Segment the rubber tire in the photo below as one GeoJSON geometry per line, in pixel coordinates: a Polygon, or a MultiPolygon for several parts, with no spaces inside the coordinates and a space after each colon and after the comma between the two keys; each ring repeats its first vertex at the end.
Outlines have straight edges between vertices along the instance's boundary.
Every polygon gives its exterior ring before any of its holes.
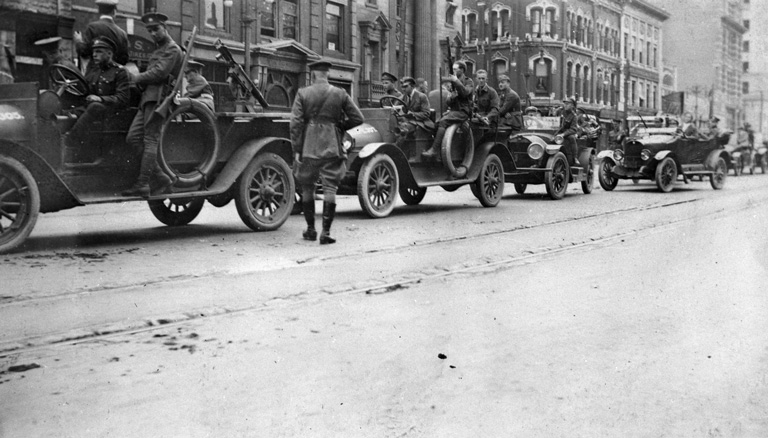
{"type": "Polygon", "coordinates": [[[601,187],[606,191],[612,191],[616,187],[618,183],[618,179],[610,175],[614,166],[615,166],[611,160],[606,159],[602,159],[599,166],[598,171],[598,180],[601,187]]]}
{"type": "MultiPolygon", "coordinates": [[[[0,155],[0,195],[0,211],[6,214],[11,215],[15,218],[6,226],[3,221],[4,226],[0,234],[0,253],[5,253],[13,250],[21,245],[30,234],[36,223],[40,208],[40,195],[38,186],[31,173],[26,167],[14,158],[0,155]],[[18,208],[8,211],[8,202],[19,203],[18,208]]],[[[0,216],[0,222],[8,219],[0,216]]]]}
{"type": "Polygon", "coordinates": [[[421,203],[425,196],[427,191],[427,187],[407,187],[401,186],[399,189],[399,193],[400,197],[404,204],[412,206],[421,203]]]}
{"type": "Polygon", "coordinates": [[[255,231],[272,231],[278,229],[290,216],[295,200],[295,185],[291,170],[283,158],[273,153],[261,153],[254,157],[236,181],[234,188],[234,196],[236,208],[241,219],[248,227],[255,231]],[[257,192],[256,196],[251,200],[251,191],[257,192]]]}
{"type": "Polygon", "coordinates": [[[217,162],[221,141],[216,122],[216,118],[212,111],[205,105],[198,101],[191,99],[188,103],[177,107],[163,122],[160,134],[157,158],[158,163],[162,170],[168,175],[175,176],[176,180],[174,187],[184,188],[198,187],[208,179],[212,173],[217,162]],[[202,123],[212,128],[214,139],[212,143],[208,145],[208,153],[203,162],[199,164],[193,172],[183,173],[176,173],[168,164],[163,153],[163,140],[166,134],[166,131],[177,115],[184,113],[192,113],[196,115],[202,123]]]}
{"type": "Polygon", "coordinates": [[[570,168],[564,155],[560,151],[554,155],[550,156],[547,162],[547,169],[553,169],[545,174],[545,185],[547,192],[551,199],[556,200],[560,200],[565,196],[570,179],[570,168]]]}
{"type": "Polygon", "coordinates": [[[514,183],[515,192],[521,195],[524,194],[527,188],[527,184],[525,183],[514,183]]]}
{"type": "Polygon", "coordinates": [[[441,156],[444,167],[450,172],[453,177],[458,178],[464,178],[470,167],[474,158],[474,136],[468,121],[450,125],[447,129],[441,145],[441,156]],[[469,140],[465,146],[463,159],[461,165],[455,167],[451,159],[451,145],[454,135],[458,129],[465,124],[469,136],[469,140]],[[463,173],[459,171],[462,167],[465,169],[463,173]]]}
{"type": "Polygon", "coordinates": [[[590,194],[593,192],[594,182],[594,156],[590,155],[587,173],[587,179],[581,182],[582,191],[586,194],[590,194]]]}
{"type": "Polygon", "coordinates": [[[187,225],[198,216],[205,202],[205,198],[195,198],[191,199],[177,198],[175,199],[153,200],[148,202],[150,210],[155,217],[162,223],[171,227],[187,225]]]}
{"type": "Polygon", "coordinates": [[[207,198],[208,202],[215,207],[221,208],[229,204],[233,199],[232,192],[233,191],[229,190],[221,194],[212,196],[207,198]]]}
{"type": "Polygon", "coordinates": [[[503,197],[504,187],[504,172],[502,163],[496,154],[489,154],[485,159],[476,182],[472,184],[476,188],[477,192],[476,196],[483,207],[493,207],[497,206],[503,197]]]}
{"type": "Polygon", "coordinates": [[[724,185],[727,178],[727,164],[723,158],[719,158],[715,166],[714,173],[710,177],[710,182],[713,189],[717,190],[722,189],[724,185]]]}
{"type": "Polygon", "coordinates": [[[659,190],[666,193],[671,192],[677,178],[677,169],[675,161],[671,157],[666,157],[656,166],[655,178],[656,184],[659,190]]]}
{"type": "Polygon", "coordinates": [[[768,169],[768,157],[765,156],[767,155],[763,155],[761,158],[760,162],[760,166],[762,173],[762,174],[766,174],[766,172],[768,169]]]}
{"type": "Polygon", "coordinates": [[[382,218],[387,216],[393,211],[399,191],[399,175],[394,161],[387,154],[376,153],[364,162],[358,175],[357,192],[360,205],[364,212],[371,218],[382,218]]]}

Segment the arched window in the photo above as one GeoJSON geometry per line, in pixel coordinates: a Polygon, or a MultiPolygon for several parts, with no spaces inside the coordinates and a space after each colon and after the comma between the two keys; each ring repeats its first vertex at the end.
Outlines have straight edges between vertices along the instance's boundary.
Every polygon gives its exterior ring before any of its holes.
{"type": "Polygon", "coordinates": [[[531,10],[531,33],[533,37],[541,37],[542,30],[542,26],[541,22],[542,18],[542,11],[539,7],[531,10]]]}
{"type": "Polygon", "coordinates": [[[591,71],[588,66],[584,66],[583,71],[583,86],[584,102],[591,102],[592,96],[592,92],[591,87],[592,83],[591,78],[591,71]]]}
{"type": "Polygon", "coordinates": [[[577,64],[574,69],[574,78],[575,82],[574,87],[574,94],[578,95],[579,97],[583,96],[583,82],[582,69],[580,64],[577,64]]]}
{"type": "Polygon", "coordinates": [[[604,83],[603,72],[601,69],[597,69],[596,74],[596,93],[595,102],[600,103],[604,102],[603,95],[604,87],[604,83]]]}
{"type": "Polygon", "coordinates": [[[465,41],[472,42],[476,40],[478,36],[478,16],[477,12],[465,10],[462,16],[462,36],[465,41]]]}
{"type": "Polygon", "coordinates": [[[545,36],[550,37],[554,37],[555,31],[556,10],[553,8],[546,8],[544,16],[544,27],[543,32],[545,36]]]}
{"type": "Polygon", "coordinates": [[[550,95],[551,85],[552,60],[543,57],[538,59],[534,65],[535,81],[534,91],[535,95],[543,96],[550,95]]]}
{"type": "Polygon", "coordinates": [[[566,92],[564,97],[571,97],[574,93],[574,87],[573,89],[574,81],[573,72],[574,68],[572,62],[569,61],[566,65],[566,92]]]}

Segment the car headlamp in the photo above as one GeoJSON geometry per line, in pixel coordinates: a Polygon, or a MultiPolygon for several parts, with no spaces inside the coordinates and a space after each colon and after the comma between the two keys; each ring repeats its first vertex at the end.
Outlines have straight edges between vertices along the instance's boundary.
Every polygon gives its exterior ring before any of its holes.
{"type": "Polygon", "coordinates": [[[651,152],[649,150],[645,149],[643,149],[640,153],[640,157],[643,161],[647,161],[651,156],[651,152]]]}
{"type": "Polygon", "coordinates": [[[615,149],[613,153],[613,157],[615,161],[620,161],[622,160],[624,156],[624,152],[620,149],[615,149]]]}
{"type": "Polygon", "coordinates": [[[354,139],[349,133],[345,133],[342,142],[342,147],[345,153],[346,152],[347,152],[353,148],[355,144],[355,140],[354,139]]]}
{"type": "Polygon", "coordinates": [[[556,144],[560,145],[564,143],[564,138],[562,134],[559,134],[555,136],[554,140],[556,144]]]}
{"type": "Polygon", "coordinates": [[[537,160],[541,158],[544,154],[544,148],[541,144],[537,143],[532,143],[527,147],[527,152],[530,158],[537,160]]]}

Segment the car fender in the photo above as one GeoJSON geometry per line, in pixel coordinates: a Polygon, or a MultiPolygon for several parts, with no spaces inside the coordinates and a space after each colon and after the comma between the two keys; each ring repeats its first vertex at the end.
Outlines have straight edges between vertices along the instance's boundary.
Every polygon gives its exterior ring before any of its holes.
{"type": "Polygon", "coordinates": [[[606,158],[612,159],[610,160],[613,161],[613,150],[603,150],[605,151],[600,151],[597,155],[596,159],[598,160],[606,158]]]}
{"type": "Polygon", "coordinates": [[[731,158],[729,153],[723,149],[712,150],[708,156],[705,162],[706,168],[710,170],[714,170],[717,163],[718,159],[722,157],[725,161],[727,167],[731,164],[731,158]]]}
{"type": "Polygon", "coordinates": [[[757,149],[757,154],[763,156],[761,155],[765,155],[768,151],[768,148],[764,147],[761,147],[757,149]]]}
{"type": "Polygon", "coordinates": [[[666,157],[671,155],[672,154],[671,158],[675,158],[671,151],[669,150],[658,151],[654,156],[654,160],[659,161],[663,160],[666,157]]]}
{"type": "Polygon", "coordinates": [[[501,161],[504,172],[507,172],[515,168],[514,161],[511,154],[505,145],[501,143],[496,143],[492,141],[489,141],[476,146],[474,159],[467,173],[466,179],[475,180],[479,175],[486,158],[492,153],[498,156],[501,161]]]}
{"type": "Polygon", "coordinates": [[[394,162],[396,166],[402,183],[408,185],[417,185],[413,177],[407,157],[398,147],[391,143],[381,142],[374,142],[366,145],[360,150],[357,156],[354,160],[348,167],[357,173],[365,160],[376,153],[382,153],[388,155],[394,162]]]}
{"type": "Polygon", "coordinates": [[[212,195],[223,193],[229,189],[252,160],[256,156],[263,153],[274,153],[284,159],[289,166],[293,164],[293,156],[291,143],[289,139],[278,137],[265,137],[246,141],[229,157],[226,164],[210,186],[207,191],[212,195]]]}
{"type": "Polygon", "coordinates": [[[360,159],[364,159],[374,154],[378,150],[388,145],[393,146],[389,143],[381,142],[376,142],[372,143],[368,143],[359,151],[358,156],[360,159]]]}

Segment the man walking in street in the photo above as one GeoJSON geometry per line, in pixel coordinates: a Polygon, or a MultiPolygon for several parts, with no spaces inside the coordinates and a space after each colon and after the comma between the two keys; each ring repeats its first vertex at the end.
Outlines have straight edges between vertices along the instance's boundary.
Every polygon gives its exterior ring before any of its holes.
{"type": "Polygon", "coordinates": [[[112,56],[116,49],[115,43],[106,37],[99,37],[93,40],[92,54],[94,67],[89,69],[85,77],[89,92],[85,99],[87,107],[80,110],[81,114],[75,124],[64,137],[65,150],[63,160],[65,164],[74,160],[76,154],[82,151],[82,145],[92,127],[93,123],[105,119],[107,115],[127,106],[130,95],[130,80],[126,71],[123,67],[113,61],[112,56]]]}
{"type": "Polygon", "coordinates": [[[290,125],[290,133],[293,151],[295,156],[294,173],[295,179],[301,188],[303,211],[307,225],[307,230],[303,232],[303,239],[313,241],[317,239],[317,232],[315,228],[315,204],[314,200],[315,182],[320,178],[322,183],[324,199],[322,221],[322,231],[319,241],[320,245],[336,243],[335,239],[329,235],[336,208],[335,197],[338,186],[346,172],[346,152],[342,147],[343,132],[362,124],[364,120],[362,113],[345,90],[328,84],[328,77],[331,64],[326,61],[318,61],[309,65],[314,84],[299,90],[293,104],[290,125]]]}
{"type": "Polygon", "coordinates": [[[171,88],[171,81],[178,76],[183,60],[181,49],[169,35],[166,28],[167,15],[157,13],[148,13],[141,18],[158,47],[150,57],[146,71],[133,76],[131,81],[144,88],[139,105],[139,109],[130,127],[126,140],[136,150],[143,150],[139,175],[136,183],[129,189],[122,192],[122,196],[140,196],[146,198],[150,193],[150,176],[155,175],[159,192],[168,189],[173,184],[173,180],[161,170],[157,162],[157,157],[163,118],[155,114],[155,108],[171,88]]]}
{"type": "Polygon", "coordinates": [[[422,153],[422,159],[427,160],[433,160],[440,156],[440,151],[447,127],[453,124],[463,123],[471,118],[472,108],[472,96],[474,89],[474,83],[471,78],[465,76],[466,68],[466,64],[462,61],[456,61],[453,65],[453,74],[443,78],[443,81],[451,83],[453,87],[453,91],[448,100],[448,104],[449,110],[445,116],[440,119],[434,141],[430,148],[422,153]]]}
{"type": "Polygon", "coordinates": [[[475,75],[477,82],[474,94],[474,99],[477,118],[487,126],[496,123],[498,118],[498,112],[500,104],[498,92],[487,84],[487,70],[478,70],[475,75]]]}
{"type": "Polygon", "coordinates": [[[510,86],[510,78],[503,74],[499,76],[499,97],[500,101],[499,120],[499,126],[511,128],[514,133],[523,129],[523,121],[521,104],[521,100],[519,96],[510,86]]]}
{"type": "Polygon", "coordinates": [[[90,70],[96,62],[92,59],[93,41],[99,37],[108,37],[115,45],[115,52],[113,57],[113,61],[121,65],[125,65],[129,60],[128,47],[129,43],[126,31],[122,29],[115,23],[114,18],[116,14],[118,0],[96,0],[96,5],[101,18],[88,24],[83,34],[75,33],[75,47],[78,54],[81,58],[90,60],[87,70],[90,70]]]}

